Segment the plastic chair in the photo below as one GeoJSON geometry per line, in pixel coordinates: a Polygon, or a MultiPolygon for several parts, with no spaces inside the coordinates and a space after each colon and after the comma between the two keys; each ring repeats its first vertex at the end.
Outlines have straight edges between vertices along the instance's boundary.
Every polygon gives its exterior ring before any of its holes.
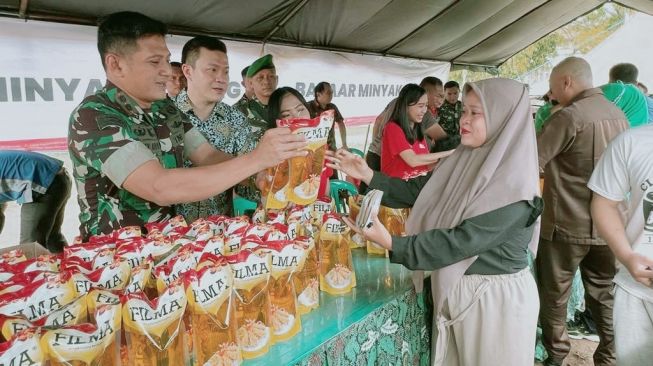
{"type": "Polygon", "coordinates": [[[330,182],[330,192],[331,196],[336,208],[337,212],[343,214],[347,213],[346,198],[350,195],[357,195],[358,193],[357,189],[355,185],[349,182],[337,179],[331,179],[330,182]]]}
{"type": "Polygon", "coordinates": [[[246,214],[247,211],[254,211],[257,207],[257,203],[238,196],[235,196],[233,200],[234,214],[236,216],[240,216],[246,214]]]}

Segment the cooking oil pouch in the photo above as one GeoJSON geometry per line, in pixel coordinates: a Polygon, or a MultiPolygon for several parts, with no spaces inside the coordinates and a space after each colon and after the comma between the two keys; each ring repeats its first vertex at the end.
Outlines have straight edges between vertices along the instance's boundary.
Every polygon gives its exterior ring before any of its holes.
{"type": "Polygon", "coordinates": [[[400,236],[406,236],[405,225],[408,218],[410,212],[410,208],[392,208],[381,206],[379,212],[379,219],[383,225],[384,225],[391,235],[400,236]]]}
{"type": "Polygon", "coordinates": [[[67,261],[73,258],[77,258],[82,261],[91,263],[93,259],[100,251],[106,248],[115,248],[115,243],[110,243],[85,244],[81,244],[72,246],[65,246],[63,252],[63,260],[67,261]]]}
{"type": "Polygon", "coordinates": [[[318,259],[318,255],[314,239],[310,237],[299,237],[294,240],[296,245],[300,245],[304,247],[306,259],[302,268],[293,276],[293,280],[297,297],[297,306],[299,314],[306,314],[319,307],[319,294],[320,268],[318,259]]]}
{"type": "Polygon", "coordinates": [[[86,295],[82,295],[70,303],[57,310],[54,311],[41,318],[31,322],[22,316],[10,316],[0,315],[0,327],[3,339],[8,340],[18,333],[29,328],[36,327],[46,327],[55,328],[70,325],[75,325],[87,322],[87,310],[86,295]]]}
{"type": "Polygon", "coordinates": [[[106,290],[105,289],[93,288],[86,296],[86,302],[90,321],[92,322],[96,321],[94,315],[99,306],[104,305],[114,305],[121,304],[121,298],[122,294],[118,291],[106,290]]]}
{"type": "Polygon", "coordinates": [[[197,260],[194,253],[194,248],[192,243],[181,248],[177,253],[177,255],[167,262],[159,265],[155,265],[153,270],[156,278],[156,286],[159,294],[163,293],[168,288],[172,282],[181,278],[182,274],[196,267],[197,265],[197,260]]]}
{"type": "Polygon", "coordinates": [[[57,274],[57,272],[35,271],[30,272],[18,273],[8,279],[0,282],[0,295],[6,293],[15,292],[34,282],[42,279],[48,276],[57,274]]]}
{"type": "Polygon", "coordinates": [[[271,273],[271,255],[264,250],[251,251],[243,250],[237,254],[226,258],[231,266],[234,282],[234,290],[236,313],[236,321],[238,325],[237,335],[244,359],[250,359],[262,356],[267,353],[272,342],[269,295],[268,287],[271,273]]]}
{"type": "Polygon", "coordinates": [[[94,315],[95,322],[61,327],[55,329],[45,330],[41,340],[41,345],[47,352],[51,366],[85,366],[120,365],[121,304],[102,305],[97,308],[94,315]]]}
{"type": "Polygon", "coordinates": [[[297,302],[297,296],[293,279],[296,274],[303,269],[306,257],[306,247],[300,243],[296,243],[288,240],[281,240],[266,242],[265,247],[271,254],[271,277],[269,285],[270,305],[270,315],[273,333],[273,337],[275,342],[285,341],[291,338],[301,331],[301,320],[297,302]]]}
{"type": "Polygon", "coordinates": [[[257,208],[252,216],[252,220],[251,220],[253,224],[262,224],[266,222],[267,220],[267,216],[266,211],[264,207],[259,206],[257,208]]]}
{"type": "Polygon", "coordinates": [[[36,281],[13,293],[6,293],[0,296],[0,314],[11,315],[23,315],[27,320],[32,321],[43,317],[57,310],[70,303],[78,297],[78,295],[69,272],[46,275],[43,279],[36,281]]]}
{"type": "Polygon", "coordinates": [[[115,255],[115,258],[128,263],[131,268],[134,268],[143,264],[148,258],[152,259],[151,253],[147,252],[150,246],[146,246],[146,242],[150,241],[153,239],[138,238],[133,239],[117,243],[117,247],[115,255]]]}
{"type": "Polygon", "coordinates": [[[144,225],[149,235],[154,232],[159,232],[164,235],[166,235],[176,228],[181,227],[186,227],[188,226],[183,216],[179,215],[168,220],[163,222],[153,223],[149,223],[144,225]]]}
{"type": "Polygon", "coordinates": [[[142,232],[140,227],[138,226],[126,226],[128,227],[123,227],[113,232],[113,236],[115,240],[123,240],[141,237],[142,236],[142,232]]]}
{"type": "Polygon", "coordinates": [[[61,256],[57,255],[40,255],[40,256],[13,264],[4,263],[0,264],[0,272],[10,272],[16,274],[30,272],[40,272],[44,271],[49,272],[58,272],[60,268],[61,256]]]}
{"type": "Polygon", "coordinates": [[[115,248],[104,248],[98,252],[92,261],[92,267],[95,271],[95,269],[102,268],[113,263],[116,251],[115,248]]]}
{"type": "Polygon", "coordinates": [[[226,252],[224,236],[220,235],[215,235],[204,241],[199,241],[195,242],[194,249],[196,254],[194,255],[199,259],[203,254],[208,253],[218,256],[223,256],[226,252]]]}
{"type": "Polygon", "coordinates": [[[19,249],[15,249],[17,250],[12,250],[7,252],[0,255],[0,264],[7,264],[11,265],[16,264],[20,262],[26,261],[27,259],[23,251],[19,249]]]}
{"type": "Polygon", "coordinates": [[[125,333],[127,348],[127,355],[126,364],[130,366],[168,366],[185,365],[188,359],[184,325],[182,321],[187,304],[184,287],[181,281],[175,281],[157,298],[151,301],[142,293],[128,294],[123,297],[123,326],[125,333]]]}
{"type": "Polygon", "coordinates": [[[333,201],[328,197],[320,197],[313,203],[309,205],[309,220],[310,224],[319,229],[322,225],[324,220],[324,216],[333,212],[335,212],[335,207],[333,201]]]}
{"type": "Polygon", "coordinates": [[[77,272],[72,274],[73,279],[77,293],[81,294],[89,292],[91,288],[96,287],[111,290],[122,290],[128,285],[131,272],[131,268],[127,262],[117,259],[108,265],[88,273],[77,272]]]}
{"type": "Polygon", "coordinates": [[[131,269],[131,275],[129,281],[127,285],[124,289],[124,294],[135,293],[145,291],[150,280],[153,266],[151,260],[147,261],[140,265],[131,269]]]}
{"type": "MultiPolygon", "coordinates": [[[[359,195],[355,196],[348,196],[349,218],[355,223],[359,214],[363,196],[359,195]]],[[[364,248],[367,246],[367,242],[365,238],[361,235],[350,229],[350,244],[351,248],[364,248]]]]}
{"type": "Polygon", "coordinates": [[[356,280],[348,237],[349,228],[343,223],[337,214],[326,214],[324,220],[319,236],[319,243],[318,247],[320,266],[320,286],[321,290],[333,295],[339,295],[349,293],[356,284],[356,280]]]}
{"type": "Polygon", "coordinates": [[[195,240],[208,240],[214,233],[210,222],[203,218],[199,218],[191,224],[187,232],[186,231],[186,236],[191,238],[195,240]]]}
{"type": "Polygon", "coordinates": [[[327,110],[317,117],[312,119],[286,119],[277,121],[277,127],[289,127],[293,132],[304,136],[308,145],[306,156],[293,158],[276,166],[271,189],[267,196],[266,208],[283,209],[290,202],[301,205],[310,204],[317,199],[325,153],[327,149],[327,138],[334,121],[334,110],[327,110]]]}
{"type": "Polygon", "coordinates": [[[233,287],[233,278],[230,266],[224,258],[220,258],[207,254],[198,265],[202,269],[188,271],[185,277],[185,283],[192,330],[193,358],[196,365],[238,365],[242,363],[242,357],[237,337],[237,331],[235,299],[232,295],[233,287]]]}
{"type": "Polygon", "coordinates": [[[46,352],[41,346],[40,340],[41,336],[41,328],[30,328],[20,332],[8,341],[0,344],[0,365],[33,366],[46,366],[46,352]]]}

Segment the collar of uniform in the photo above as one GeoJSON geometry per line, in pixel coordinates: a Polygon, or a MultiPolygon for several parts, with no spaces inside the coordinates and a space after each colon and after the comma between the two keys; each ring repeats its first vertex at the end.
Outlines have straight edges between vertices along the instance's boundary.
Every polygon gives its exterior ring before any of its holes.
{"type": "Polygon", "coordinates": [[[262,107],[263,108],[267,108],[267,105],[265,105],[255,96],[257,95],[253,95],[248,101],[248,102],[252,102],[256,103],[262,107]]]}
{"type": "Polygon", "coordinates": [[[598,94],[604,95],[601,89],[599,88],[590,88],[585,90],[584,90],[571,100],[570,104],[572,104],[577,101],[598,94]]]}
{"type": "Polygon", "coordinates": [[[145,119],[149,119],[149,115],[140,107],[136,101],[125,92],[121,89],[111,82],[107,80],[107,82],[104,88],[104,92],[108,95],[113,98],[116,104],[118,104],[125,114],[133,118],[132,119],[135,123],[139,123],[145,119]]]}
{"type": "MultiPolygon", "coordinates": [[[[192,104],[189,97],[186,89],[183,89],[173,100],[179,110],[186,114],[192,114],[196,116],[194,112],[192,104]]],[[[214,106],[209,119],[214,115],[218,114],[216,115],[224,116],[224,112],[222,106],[224,102],[217,102],[214,106]]]]}

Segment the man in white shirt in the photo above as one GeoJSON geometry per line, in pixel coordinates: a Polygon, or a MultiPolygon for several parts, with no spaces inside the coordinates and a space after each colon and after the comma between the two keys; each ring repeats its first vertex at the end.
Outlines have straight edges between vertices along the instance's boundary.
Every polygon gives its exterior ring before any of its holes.
{"type": "Polygon", "coordinates": [[[591,209],[592,217],[599,232],[622,265],[614,279],[616,286],[613,313],[617,364],[623,366],[652,364],[653,356],[653,182],[653,126],[644,126],[639,128],[627,130],[612,141],[602,156],[587,186],[594,192],[591,209]],[[619,207],[622,202],[628,204],[627,217],[624,223],[619,207]]]}

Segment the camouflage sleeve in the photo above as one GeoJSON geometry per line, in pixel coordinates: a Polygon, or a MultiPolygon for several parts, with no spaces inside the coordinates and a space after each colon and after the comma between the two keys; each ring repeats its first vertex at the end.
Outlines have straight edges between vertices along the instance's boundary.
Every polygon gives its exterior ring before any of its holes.
{"type": "Polygon", "coordinates": [[[133,141],[117,149],[105,162],[103,166],[103,173],[109,177],[113,183],[122,188],[122,185],[128,176],[143,164],[151,160],[157,160],[156,156],[142,143],[138,141],[133,141]]]}
{"type": "Polygon", "coordinates": [[[80,169],[87,171],[91,169],[108,176],[116,185],[121,186],[128,174],[145,161],[155,158],[153,153],[143,145],[127,126],[129,120],[127,116],[98,102],[89,102],[80,106],[71,116],[69,132],[69,149],[75,170],[80,169]],[[127,160],[130,164],[124,164],[127,160]],[[115,153],[116,157],[112,158],[115,153]]]}
{"type": "MultiPolygon", "coordinates": [[[[186,131],[184,135],[184,159],[188,160],[195,150],[205,143],[208,143],[208,141],[197,128],[191,126],[191,128],[186,131]]],[[[190,123],[185,124],[190,126],[190,123]]]]}

